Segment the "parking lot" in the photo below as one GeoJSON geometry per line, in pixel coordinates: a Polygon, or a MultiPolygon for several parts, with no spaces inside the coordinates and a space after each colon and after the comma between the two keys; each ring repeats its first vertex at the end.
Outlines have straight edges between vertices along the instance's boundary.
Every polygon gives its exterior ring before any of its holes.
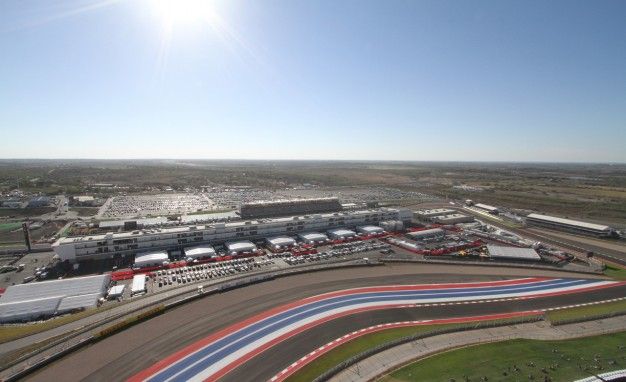
{"type": "Polygon", "coordinates": [[[276,270],[304,264],[328,262],[364,256],[379,257],[382,251],[390,250],[389,244],[375,240],[371,240],[318,247],[317,253],[301,254],[295,255],[291,252],[269,253],[262,256],[235,259],[209,263],[189,265],[177,268],[161,270],[146,273],[146,292],[131,297],[131,289],[132,279],[111,282],[111,286],[118,285],[126,285],[125,290],[119,301],[131,298],[137,298],[142,295],[166,291],[176,288],[195,284],[202,285],[208,282],[215,282],[257,271],[266,270],[276,270]]]}
{"type": "Polygon", "coordinates": [[[266,258],[242,258],[213,263],[200,264],[165,270],[160,270],[146,274],[146,293],[131,296],[131,288],[132,280],[112,281],[110,285],[126,285],[123,295],[119,300],[131,298],[136,298],[142,295],[169,290],[177,287],[214,280],[215,281],[229,277],[241,275],[255,271],[277,268],[274,261],[266,258]]]}
{"type": "Polygon", "coordinates": [[[245,258],[243,259],[237,259],[229,260],[217,263],[194,265],[168,270],[157,271],[151,281],[153,291],[157,291],[175,285],[183,285],[195,282],[222,278],[235,275],[268,268],[275,263],[273,260],[265,259],[245,258]]]}
{"type": "Polygon", "coordinates": [[[374,251],[387,250],[391,247],[388,243],[373,241],[365,241],[340,244],[320,249],[317,253],[299,255],[295,255],[290,252],[271,253],[267,257],[270,259],[281,258],[287,265],[294,265],[301,264],[324,261],[374,251]]]}
{"type": "Polygon", "coordinates": [[[179,213],[180,214],[195,212],[201,210],[209,210],[217,208],[215,203],[207,194],[159,194],[155,195],[140,195],[116,196],[109,200],[105,204],[102,208],[101,217],[114,218],[140,216],[179,213]]]}

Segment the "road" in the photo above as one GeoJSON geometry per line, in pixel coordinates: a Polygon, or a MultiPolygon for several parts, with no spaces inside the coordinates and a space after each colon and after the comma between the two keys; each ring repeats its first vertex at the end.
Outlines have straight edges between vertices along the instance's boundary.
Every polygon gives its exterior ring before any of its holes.
{"type": "MultiPolygon", "coordinates": [[[[284,303],[330,291],[364,286],[398,284],[499,280],[518,276],[581,277],[573,274],[567,275],[561,272],[503,268],[472,267],[469,276],[468,269],[441,265],[404,264],[380,267],[337,270],[287,277],[205,298],[185,305],[91,345],[56,362],[29,377],[30,381],[47,381],[62,376],[64,381],[105,381],[126,379],[180,349],[203,338],[212,333],[240,320],[284,303]]],[[[506,312],[597,300],[626,295],[626,287],[618,287],[590,293],[537,299],[468,305],[398,309],[368,312],[338,319],[298,335],[263,353],[226,376],[225,381],[258,381],[272,376],[298,357],[307,353],[314,348],[351,330],[380,322],[488,313],[493,312],[506,312]]]]}

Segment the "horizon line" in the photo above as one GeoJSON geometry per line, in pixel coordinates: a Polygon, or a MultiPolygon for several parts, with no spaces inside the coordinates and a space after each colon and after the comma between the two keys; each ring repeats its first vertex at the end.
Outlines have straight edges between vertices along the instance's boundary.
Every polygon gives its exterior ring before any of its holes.
{"type": "Polygon", "coordinates": [[[385,163],[495,163],[518,164],[568,164],[619,165],[626,165],[626,161],[621,162],[613,161],[598,162],[586,161],[553,161],[539,160],[535,161],[529,160],[465,160],[417,159],[413,160],[391,159],[316,159],[292,158],[288,159],[282,158],[180,158],[160,158],[156,157],[136,158],[129,157],[123,158],[65,158],[61,157],[55,158],[42,158],[33,157],[29,158],[0,158],[0,161],[139,161],[226,161],[237,162],[235,161],[248,162],[256,161],[265,162],[330,162],[385,163]]]}

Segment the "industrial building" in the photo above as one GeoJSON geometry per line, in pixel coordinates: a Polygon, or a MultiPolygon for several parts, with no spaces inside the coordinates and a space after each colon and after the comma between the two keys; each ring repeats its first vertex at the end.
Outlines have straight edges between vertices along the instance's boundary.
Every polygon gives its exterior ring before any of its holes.
{"type": "Polygon", "coordinates": [[[337,228],[339,229],[332,229],[328,231],[328,235],[330,239],[335,240],[341,240],[351,238],[356,236],[356,232],[351,230],[342,228],[337,228]]]}
{"type": "Polygon", "coordinates": [[[445,230],[438,228],[432,228],[434,229],[429,229],[418,231],[410,232],[405,235],[410,238],[417,241],[432,240],[442,240],[445,236],[445,230]]]}
{"type": "Polygon", "coordinates": [[[392,220],[388,221],[383,221],[379,223],[380,227],[384,229],[384,230],[388,232],[403,231],[404,229],[404,225],[403,221],[397,220],[392,220]]]}
{"type": "Polygon", "coordinates": [[[240,210],[240,216],[245,219],[252,218],[283,216],[333,212],[342,210],[341,204],[337,198],[315,198],[313,199],[295,199],[289,200],[261,201],[246,203],[241,205],[240,210]]]}
{"type": "Polygon", "coordinates": [[[266,240],[268,244],[269,247],[273,249],[278,249],[291,247],[295,245],[296,244],[296,240],[290,237],[286,236],[279,236],[277,237],[269,238],[266,240]]]}
{"type": "Polygon", "coordinates": [[[404,209],[380,208],[379,209],[351,211],[280,218],[243,221],[225,223],[223,222],[210,224],[147,229],[128,232],[107,233],[103,234],[61,238],[52,245],[53,249],[62,261],[79,262],[85,260],[109,259],[117,257],[132,256],[140,252],[166,250],[180,250],[186,247],[204,244],[218,244],[239,239],[244,240],[253,240],[282,235],[293,235],[303,232],[322,232],[335,228],[355,227],[362,225],[377,224],[382,221],[398,221],[407,222],[411,220],[412,211],[404,209]]]}
{"type": "Polygon", "coordinates": [[[240,241],[236,242],[226,243],[226,248],[229,254],[234,255],[245,253],[251,253],[257,250],[257,248],[255,244],[249,241],[240,241]]]}
{"type": "Polygon", "coordinates": [[[65,279],[9,286],[0,298],[0,322],[30,321],[78,310],[96,306],[98,301],[106,292],[110,279],[109,274],[65,279]]]}
{"type": "Polygon", "coordinates": [[[184,249],[184,253],[187,258],[198,259],[202,259],[214,257],[216,256],[216,251],[212,246],[208,245],[203,245],[201,246],[197,246],[186,248],[184,249]]]}
{"type": "Polygon", "coordinates": [[[439,224],[449,225],[453,224],[466,223],[470,223],[474,221],[474,217],[468,215],[457,213],[452,214],[432,217],[432,221],[439,224]]]}
{"type": "Polygon", "coordinates": [[[494,215],[500,214],[498,208],[490,205],[479,203],[475,204],[474,203],[474,207],[494,215]]]}
{"type": "Polygon", "coordinates": [[[492,245],[488,244],[487,249],[491,258],[496,259],[516,260],[535,261],[540,261],[541,259],[540,255],[532,248],[525,248],[502,246],[492,245]]]}
{"type": "Polygon", "coordinates": [[[298,234],[298,237],[307,244],[320,244],[328,241],[328,237],[324,234],[323,234],[316,232],[307,232],[309,233],[298,234]]]}
{"type": "Polygon", "coordinates": [[[50,205],[51,201],[49,197],[45,196],[40,196],[33,198],[28,202],[27,207],[30,208],[34,208],[45,207],[49,205],[50,205]]]}
{"type": "Polygon", "coordinates": [[[551,216],[532,213],[526,217],[526,224],[532,226],[536,226],[571,232],[574,233],[599,237],[607,237],[612,236],[615,232],[615,230],[609,226],[573,220],[551,216]]]}
{"type": "Polygon", "coordinates": [[[370,225],[366,225],[368,226],[360,226],[356,227],[357,232],[360,234],[367,235],[371,235],[384,233],[384,232],[383,228],[376,226],[370,225]]]}
{"type": "Polygon", "coordinates": [[[101,231],[112,230],[118,230],[122,229],[128,231],[147,228],[156,227],[160,227],[169,225],[172,226],[178,223],[174,221],[170,221],[165,217],[153,217],[151,218],[134,219],[126,220],[112,220],[102,221],[97,223],[98,227],[101,231]]]}
{"type": "Polygon", "coordinates": [[[440,208],[438,209],[419,210],[414,212],[414,217],[419,220],[424,221],[430,221],[434,217],[444,215],[448,215],[456,213],[457,210],[440,208]]]}
{"type": "Polygon", "coordinates": [[[184,215],[180,217],[180,224],[201,224],[215,222],[236,220],[240,220],[239,215],[234,211],[229,211],[227,212],[210,213],[204,214],[184,215]]]}

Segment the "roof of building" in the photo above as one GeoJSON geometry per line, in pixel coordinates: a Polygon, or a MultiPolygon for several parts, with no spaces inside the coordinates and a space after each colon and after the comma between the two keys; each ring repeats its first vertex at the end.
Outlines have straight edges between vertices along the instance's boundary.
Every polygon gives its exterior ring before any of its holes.
{"type": "Polygon", "coordinates": [[[119,228],[124,226],[128,222],[136,222],[137,225],[147,227],[166,225],[171,225],[176,224],[176,222],[170,221],[165,217],[154,217],[152,218],[129,219],[123,220],[114,220],[102,221],[98,223],[99,227],[104,229],[109,228],[119,228]]]}
{"type": "Polygon", "coordinates": [[[602,231],[610,231],[611,229],[609,226],[579,221],[551,216],[532,213],[526,217],[533,219],[540,220],[552,223],[568,225],[588,229],[602,231]]]}
{"type": "Polygon", "coordinates": [[[94,306],[99,298],[105,291],[110,279],[109,274],[39,282],[9,286],[5,292],[0,298],[0,320],[7,321],[35,315],[48,315],[69,310],[94,306]]]}
{"type": "Polygon", "coordinates": [[[108,292],[109,295],[121,295],[125,289],[126,285],[124,284],[119,284],[110,288],[108,292]]]}
{"type": "Polygon", "coordinates": [[[504,246],[499,246],[488,244],[487,247],[489,253],[491,257],[496,258],[506,258],[528,260],[541,260],[541,258],[534,249],[530,248],[524,248],[504,246]]]}
{"type": "MultiPolygon", "coordinates": [[[[395,212],[402,211],[398,209],[382,207],[383,208],[352,211],[346,212],[338,212],[319,214],[313,214],[280,218],[266,218],[259,220],[251,220],[223,223],[215,223],[203,225],[183,225],[171,227],[144,229],[133,231],[81,236],[71,237],[65,237],[58,239],[55,245],[59,245],[87,241],[95,241],[104,240],[109,234],[111,239],[127,238],[160,233],[181,233],[196,230],[225,228],[232,227],[251,226],[262,223],[281,223],[293,221],[310,220],[315,220],[334,217],[334,218],[369,215],[374,213],[395,212]]],[[[136,221],[141,221],[141,218],[136,221]]]]}
{"type": "Polygon", "coordinates": [[[429,229],[418,231],[414,231],[406,234],[412,237],[421,237],[435,235],[445,235],[445,231],[443,229],[439,228],[431,228],[433,229],[429,229]]]}
{"type": "Polygon", "coordinates": [[[446,214],[455,213],[456,211],[452,209],[440,208],[436,209],[419,210],[414,212],[419,215],[430,216],[442,215],[446,214]]]}
{"type": "Polygon", "coordinates": [[[357,234],[354,231],[346,229],[340,228],[336,229],[334,229],[327,231],[331,234],[337,236],[353,236],[357,234]]]}
{"type": "Polygon", "coordinates": [[[369,225],[365,226],[361,226],[357,227],[357,231],[367,233],[375,233],[384,231],[383,228],[376,226],[372,225],[369,225]]]}
{"type": "Polygon", "coordinates": [[[267,239],[268,243],[275,246],[286,246],[293,245],[297,242],[293,238],[285,236],[277,236],[279,237],[275,237],[267,239]]]}
{"type": "Polygon", "coordinates": [[[306,198],[284,199],[273,200],[257,201],[253,201],[242,204],[242,206],[276,205],[289,204],[293,203],[294,204],[304,203],[308,202],[331,201],[338,201],[338,198],[334,197],[322,197],[318,198],[306,198]]]}
{"type": "Polygon", "coordinates": [[[97,300],[102,296],[103,292],[97,292],[99,293],[86,294],[75,296],[70,296],[62,299],[58,307],[56,312],[61,313],[77,309],[92,307],[97,305],[97,300]]]}
{"type": "Polygon", "coordinates": [[[298,234],[299,237],[305,240],[315,241],[326,240],[328,239],[327,235],[321,233],[315,232],[307,232],[309,233],[304,233],[298,234]]]}
{"type": "Polygon", "coordinates": [[[481,203],[478,203],[473,206],[490,211],[494,211],[498,210],[498,208],[493,206],[481,203]]]}
{"type": "Polygon", "coordinates": [[[184,249],[185,255],[189,257],[193,257],[206,256],[215,255],[216,251],[215,250],[212,246],[206,245],[201,245],[203,246],[199,246],[187,248],[184,249]]]}
{"type": "Polygon", "coordinates": [[[204,214],[184,215],[180,217],[180,222],[184,224],[190,224],[220,220],[237,219],[240,217],[235,211],[230,211],[228,212],[208,213],[204,214]]]}
{"type": "Polygon", "coordinates": [[[168,255],[166,251],[158,251],[156,252],[142,253],[135,255],[135,264],[158,263],[168,260],[168,255]]]}
{"type": "Polygon", "coordinates": [[[50,297],[46,297],[27,300],[4,303],[0,303],[0,322],[12,321],[16,320],[27,319],[33,316],[50,315],[54,314],[63,296],[52,296],[50,297]]]}
{"type": "Polygon", "coordinates": [[[445,215],[437,216],[436,219],[439,220],[457,219],[460,218],[472,218],[473,220],[473,217],[468,215],[458,213],[454,213],[454,214],[445,215]]]}
{"type": "Polygon", "coordinates": [[[249,251],[256,250],[256,245],[253,243],[249,241],[238,241],[240,242],[235,242],[227,243],[226,246],[229,252],[236,252],[249,251]]]}

